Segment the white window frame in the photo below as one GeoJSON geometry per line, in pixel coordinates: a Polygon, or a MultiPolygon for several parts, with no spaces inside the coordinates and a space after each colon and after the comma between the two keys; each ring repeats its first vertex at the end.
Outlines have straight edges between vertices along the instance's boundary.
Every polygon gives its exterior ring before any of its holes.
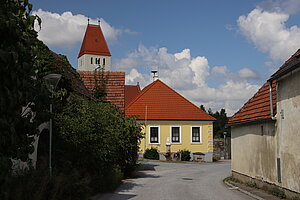
{"type": "Polygon", "coordinates": [[[202,144],[202,125],[193,125],[192,127],[191,125],[190,132],[190,140],[191,144],[202,144]],[[200,142],[193,142],[192,137],[192,129],[195,128],[199,128],[200,138],[200,142]]]}
{"type": "Polygon", "coordinates": [[[182,142],[182,130],[181,125],[174,125],[170,126],[170,143],[173,144],[181,144],[182,142]],[[172,139],[172,128],[174,127],[179,127],[179,142],[173,142],[172,139]]]}
{"type": "Polygon", "coordinates": [[[160,126],[158,125],[149,125],[151,126],[147,126],[149,127],[148,130],[148,141],[149,145],[155,145],[160,144],[160,126]],[[158,127],[158,143],[151,143],[150,139],[151,137],[151,132],[150,131],[151,127],[158,127]]]}

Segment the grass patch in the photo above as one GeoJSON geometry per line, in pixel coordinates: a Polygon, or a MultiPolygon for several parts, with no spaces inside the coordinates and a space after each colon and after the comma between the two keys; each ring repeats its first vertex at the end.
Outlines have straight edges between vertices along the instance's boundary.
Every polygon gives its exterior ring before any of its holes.
{"type": "Polygon", "coordinates": [[[231,182],[240,183],[244,183],[242,181],[238,179],[231,176],[226,178],[222,181],[227,182],[231,182]]]}
{"type": "Polygon", "coordinates": [[[255,182],[247,182],[246,185],[250,187],[258,189],[259,188],[255,182]]]}

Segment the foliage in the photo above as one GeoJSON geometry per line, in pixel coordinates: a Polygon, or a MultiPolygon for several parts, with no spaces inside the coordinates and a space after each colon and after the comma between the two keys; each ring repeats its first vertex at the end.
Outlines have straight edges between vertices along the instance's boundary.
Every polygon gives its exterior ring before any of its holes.
{"type": "Polygon", "coordinates": [[[157,149],[152,147],[150,148],[152,149],[146,149],[144,154],[144,158],[146,159],[159,160],[159,153],[157,149]]]}
{"type": "Polygon", "coordinates": [[[220,156],[216,155],[213,155],[213,162],[219,161],[221,159],[220,156]]]}
{"type": "MultiPolygon", "coordinates": [[[[45,118],[45,106],[48,99],[47,90],[43,87],[41,79],[37,79],[34,68],[36,57],[39,53],[37,50],[37,35],[33,28],[34,22],[36,19],[40,22],[39,18],[34,16],[30,16],[32,5],[26,0],[1,0],[0,9],[0,35],[1,39],[0,48],[0,77],[1,81],[0,92],[0,128],[1,132],[0,145],[1,172],[5,173],[9,173],[12,164],[8,158],[19,158],[24,161],[28,160],[28,154],[34,151],[32,144],[34,137],[27,137],[37,135],[37,127],[45,118]],[[34,111],[34,113],[27,111],[34,111]],[[25,108],[23,111],[22,106],[25,108]]],[[[0,186],[3,183],[0,179],[0,186]]]]}
{"type": "MultiPolygon", "coordinates": [[[[226,136],[229,137],[231,136],[231,131],[230,127],[226,127],[226,125],[229,119],[229,117],[227,117],[226,110],[224,109],[219,110],[221,111],[216,111],[215,113],[209,108],[207,112],[207,113],[215,118],[216,118],[216,122],[215,120],[213,124],[213,129],[214,137],[223,137],[225,132],[226,132],[226,136]]],[[[201,105],[200,108],[204,111],[206,112],[204,105],[201,105]]]]}
{"type": "Polygon", "coordinates": [[[84,177],[77,172],[75,168],[67,172],[57,174],[53,174],[52,178],[49,177],[49,172],[43,168],[38,170],[32,169],[25,174],[17,176],[12,176],[6,175],[5,179],[6,183],[1,189],[1,193],[0,198],[4,200],[5,199],[22,199],[26,200],[55,199],[59,199],[70,200],[77,199],[79,200],[84,199],[88,199],[90,192],[90,188],[87,186],[90,182],[90,177],[84,177]]]}
{"type": "Polygon", "coordinates": [[[137,141],[141,136],[140,131],[140,127],[133,118],[126,118],[120,113],[116,107],[109,104],[77,97],[72,97],[64,108],[62,112],[56,115],[55,119],[58,147],[54,153],[56,158],[55,163],[56,167],[67,169],[77,168],[83,173],[88,173],[93,178],[91,186],[94,186],[93,191],[103,191],[111,189],[108,183],[113,175],[119,173],[129,175],[136,166],[138,148],[137,141]]]}
{"type": "Polygon", "coordinates": [[[190,153],[192,153],[188,150],[182,150],[180,151],[181,155],[181,161],[190,161],[191,158],[190,153]]]}
{"type": "Polygon", "coordinates": [[[103,68],[101,72],[97,72],[96,70],[94,77],[95,83],[95,87],[93,89],[94,96],[95,96],[97,100],[104,102],[105,98],[107,94],[106,91],[106,87],[108,79],[108,74],[105,75],[104,69],[103,68]]]}
{"type": "Polygon", "coordinates": [[[249,181],[251,182],[246,182],[246,185],[253,188],[257,188],[258,190],[258,186],[255,182],[249,181]]]}
{"type": "Polygon", "coordinates": [[[273,195],[278,197],[282,199],[287,197],[286,196],[283,190],[278,187],[274,187],[268,191],[273,195]]]}
{"type": "Polygon", "coordinates": [[[223,181],[225,182],[230,181],[228,182],[242,183],[244,183],[239,179],[235,178],[232,176],[228,177],[226,177],[223,181]]]}

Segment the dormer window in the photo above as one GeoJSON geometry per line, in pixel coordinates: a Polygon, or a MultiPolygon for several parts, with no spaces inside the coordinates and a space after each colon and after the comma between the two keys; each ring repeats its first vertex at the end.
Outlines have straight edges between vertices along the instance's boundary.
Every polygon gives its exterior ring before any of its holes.
{"type": "Polygon", "coordinates": [[[93,57],[91,57],[91,64],[93,64],[93,57]]]}

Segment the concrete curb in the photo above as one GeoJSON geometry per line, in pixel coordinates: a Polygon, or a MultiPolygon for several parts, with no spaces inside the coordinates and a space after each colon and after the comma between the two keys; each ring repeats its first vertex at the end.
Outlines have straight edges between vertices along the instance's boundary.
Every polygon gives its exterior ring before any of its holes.
{"type": "Polygon", "coordinates": [[[249,192],[233,185],[226,181],[224,181],[225,184],[230,187],[234,189],[238,190],[243,193],[249,196],[258,200],[265,200],[264,198],[260,197],[249,192]]]}

